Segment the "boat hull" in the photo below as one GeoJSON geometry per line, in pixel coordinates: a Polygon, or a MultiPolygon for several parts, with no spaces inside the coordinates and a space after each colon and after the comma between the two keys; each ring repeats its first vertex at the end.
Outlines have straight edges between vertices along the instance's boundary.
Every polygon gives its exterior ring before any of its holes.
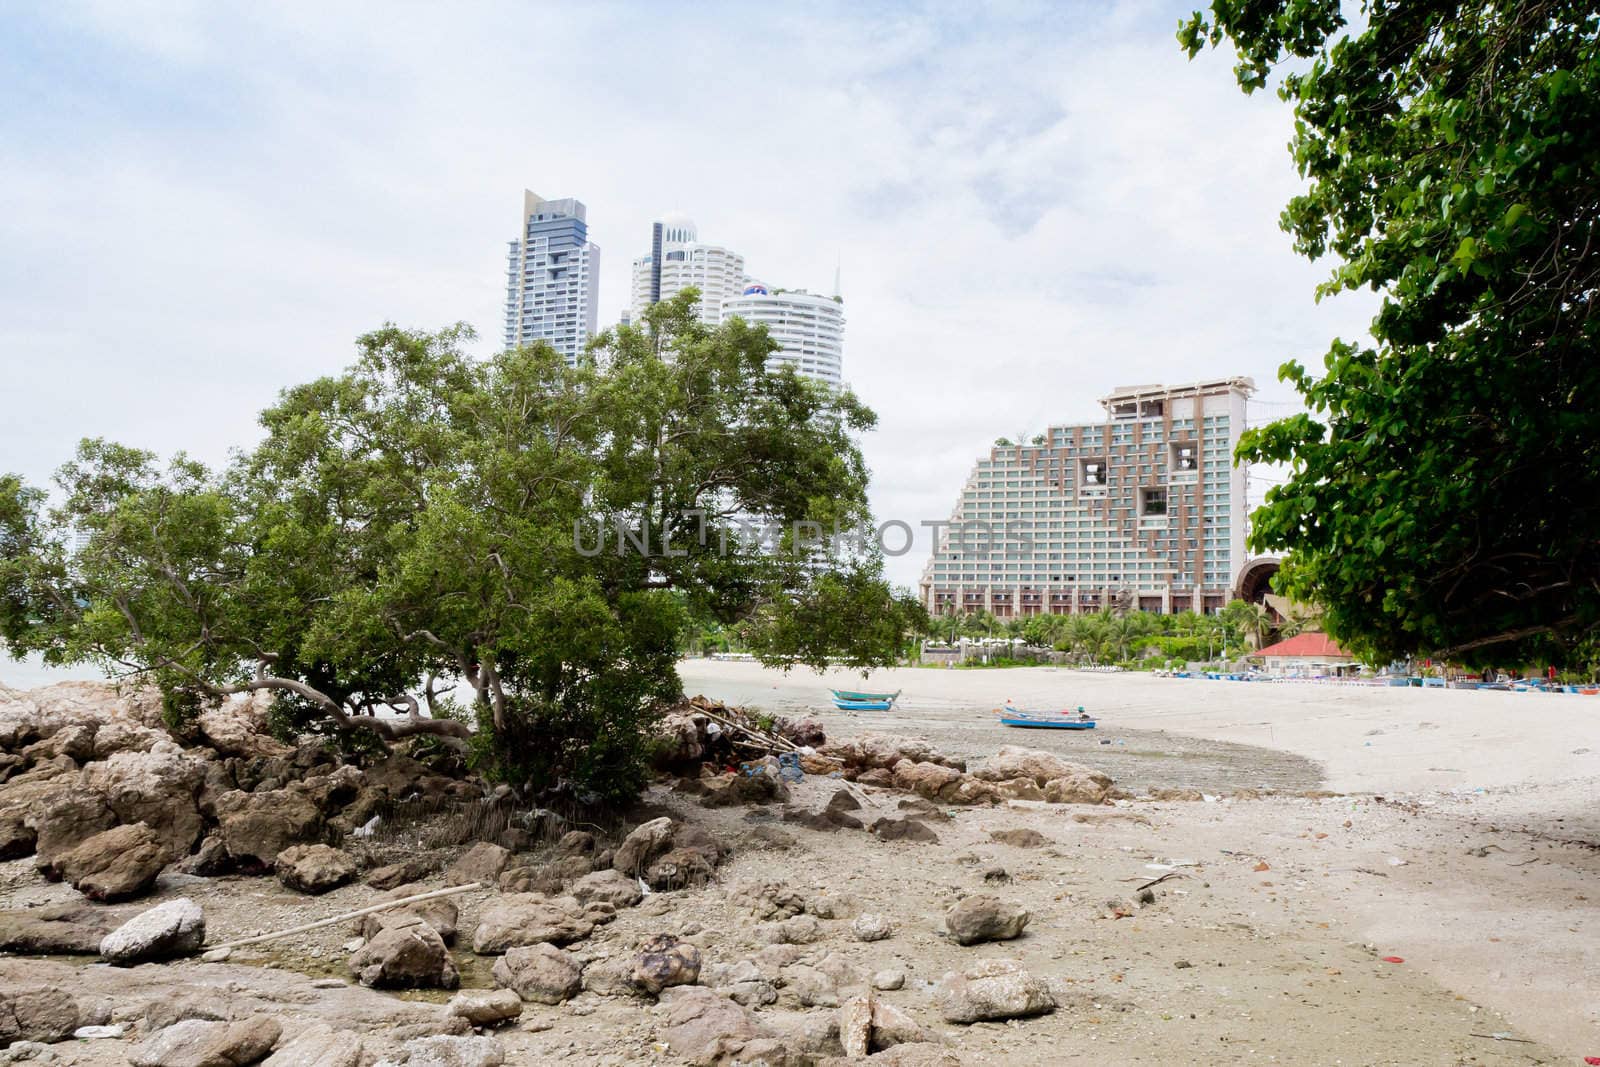
{"type": "Polygon", "coordinates": [[[1096,727],[1096,721],[1066,720],[1052,720],[1010,717],[1002,717],[1000,721],[1002,725],[1009,727],[1078,730],[1090,730],[1096,727]]]}
{"type": "Polygon", "coordinates": [[[834,702],[836,708],[840,710],[865,711],[887,711],[891,709],[893,701],[842,700],[837,698],[834,702]]]}

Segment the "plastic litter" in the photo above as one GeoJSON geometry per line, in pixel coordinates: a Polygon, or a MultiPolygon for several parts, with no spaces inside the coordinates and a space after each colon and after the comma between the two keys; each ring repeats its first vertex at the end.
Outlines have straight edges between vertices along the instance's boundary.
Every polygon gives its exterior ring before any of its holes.
{"type": "Polygon", "coordinates": [[[110,1025],[91,1025],[79,1027],[73,1032],[73,1037],[79,1039],[112,1039],[121,1038],[125,1032],[126,1028],[124,1024],[112,1024],[110,1025]]]}
{"type": "Polygon", "coordinates": [[[1394,956],[1384,956],[1381,961],[1394,964],[1400,964],[1405,962],[1404,957],[1394,956]]]}
{"type": "Polygon", "coordinates": [[[381,820],[381,816],[375,814],[365,823],[351,832],[351,836],[361,838],[371,837],[374,833],[381,820]]]}

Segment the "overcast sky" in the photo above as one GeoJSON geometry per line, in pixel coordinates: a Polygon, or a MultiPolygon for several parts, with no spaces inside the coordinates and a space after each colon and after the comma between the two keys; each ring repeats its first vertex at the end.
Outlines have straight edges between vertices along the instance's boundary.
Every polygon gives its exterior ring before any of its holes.
{"type": "MultiPolygon", "coordinates": [[[[500,341],[506,242],[517,235],[522,188],[587,202],[591,237],[602,247],[602,325],[624,310],[630,259],[647,251],[650,221],[674,209],[695,218],[702,239],[741,251],[751,273],[773,284],[829,291],[840,263],[846,312],[845,376],[882,417],[866,444],[880,518],[945,519],[974,460],[995,438],[1098,415],[1096,399],[1117,385],[1251,374],[1261,388],[1257,418],[1284,412],[1275,368],[1291,356],[1319,362],[1329,337],[1361,335],[1372,304],[1356,296],[1315,305],[1311,290],[1328,271],[1294,257],[1276,218],[1300,183],[1285,149],[1291,117],[1272,93],[1246,98],[1234,86],[1226,53],[1185,60],[1173,34],[1189,3],[728,4],[724,3],[195,4],[111,1],[0,8],[0,466],[41,483],[86,434],[214,461],[257,438],[254,416],[283,385],[341,369],[357,335],[386,321],[427,329],[464,319],[479,328],[484,353],[500,341]]],[[[914,584],[926,555],[890,561],[895,579],[914,584]]]]}

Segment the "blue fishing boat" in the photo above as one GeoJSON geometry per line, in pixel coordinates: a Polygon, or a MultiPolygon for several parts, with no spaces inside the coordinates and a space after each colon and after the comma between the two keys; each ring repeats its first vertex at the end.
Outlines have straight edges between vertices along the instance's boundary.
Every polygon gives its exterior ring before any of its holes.
{"type": "Polygon", "coordinates": [[[1088,716],[1082,707],[1077,708],[1076,714],[1065,711],[1052,714],[1048,712],[1025,711],[1008,705],[1000,713],[1000,721],[1002,725],[1010,727],[1079,730],[1088,730],[1096,728],[1096,721],[1088,716]]]}
{"type": "Polygon", "coordinates": [[[834,690],[831,691],[835,706],[840,710],[869,711],[889,711],[901,692],[879,693],[834,690]]]}

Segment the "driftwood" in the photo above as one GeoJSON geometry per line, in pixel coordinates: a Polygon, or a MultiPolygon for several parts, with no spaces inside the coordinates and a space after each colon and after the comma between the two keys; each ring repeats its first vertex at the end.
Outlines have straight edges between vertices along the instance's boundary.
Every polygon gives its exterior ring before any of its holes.
{"type": "Polygon", "coordinates": [[[206,952],[229,950],[326,927],[377,912],[485,887],[481,883],[473,882],[373,905],[310,923],[270,933],[257,935],[207,947],[206,952]]]}

